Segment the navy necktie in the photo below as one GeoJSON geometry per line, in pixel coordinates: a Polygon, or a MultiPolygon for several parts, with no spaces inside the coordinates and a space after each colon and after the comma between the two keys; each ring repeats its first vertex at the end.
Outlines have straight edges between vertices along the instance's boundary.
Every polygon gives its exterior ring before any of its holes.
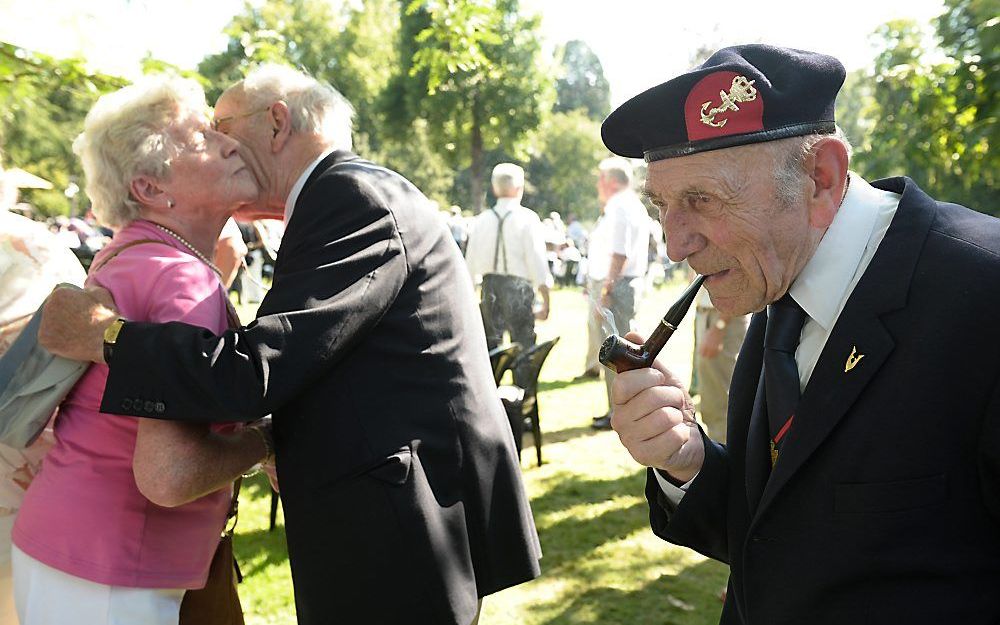
{"type": "Polygon", "coordinates": [[[769,306],[765,334],[764,365],[765,398],[769,426],[771,467],[776,463],[781,445],[791,426],[800,396],[799,376],[795,356],[806,314],[790,295],[786,295],[769,306]]]}

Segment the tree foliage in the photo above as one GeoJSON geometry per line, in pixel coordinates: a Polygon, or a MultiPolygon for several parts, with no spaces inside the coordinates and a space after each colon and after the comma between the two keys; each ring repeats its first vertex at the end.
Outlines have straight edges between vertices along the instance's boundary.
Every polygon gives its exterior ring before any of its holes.
{"type": "Polygon", "coordinates": [[[538,17],[520,14],[517,0],[443,0],[435,3],[416,0],[401,9],[399,42],[399,68],[389,83],[383,103],[383,110],[389,126],[403,132],[416,119],[425,119],[436,146],[454,169],[470,169],[471,190],[469,202],[476,211],[482,207],[486,151],[497,149],[512,153],[522,152],[524,140],[530,131],[537,127],[551,107],[553,88],[542,65],[538,17]]]}
{"type": "Polygon", "coordinates": [[[81,131],[86,113],[101,94],[125,86],[126,80],[90,71],[81,58],[59,59],[0,42],[0,144],[5,154],[5,167],[20,167],[53,183],[54,190],[29,190],[25,195],[44,215],[69,214],[72,202],[62,193],[70,183],[83,181],[82,170],[72,148],[72,141],[81,131]]]}
{"type": "Polygon", "coordinates": [[[990,152],[990,145],[999,143],[997,86],[1000,57],[997,30],[998,0],[947,0],[945,13],[934,22],[939,50],[927,49],[928,34],[920,25],[909,21],[892,21],[880,27],[874,35],[879,51],[870,70],[852,73],[839,100],[838,117],[856,148],[855,167],[868,178],[908,175],[936,198],[961,203],[985,212],[1000,213],[1000,206],[996,206],[996,185],[1000,156],[990,152]]]}
{"type": "Polygon", "coordinates": [[[225,88],[243,78],[250,68],[260,63],[271,62],[285,64],[302,69],[337,86],[333,80],[339,56],[335,43],[345,20],[329,3],[322,0],[267,0],[258,6],[248,1],[240,14],[234,17],[224,31],[228,38],[227,49],[220,53],[208,56],[199,64],[198,71],[209,80],[211,87],[206,94],[213,103],[225,88]]]}
{"type": "Polygon", "coordinates": [[[610,112],[610,87],[604,73],[601,61],[585,42],[578,40],[573,40],[565,43],[560,52],[563,75],[557,79],[555,86],[557,97],[553,111],[559,113],[583,109],[590,118],[599,121],[603,120],[610,112]]]}
{"type": "Polygon", "coordinates": [[[542,125],[533,138],[533,154],[527,169],[527,177],[533,188],[533,192],[525,197],[525,203],[544,215],[555,210],[564,216],[572,212],[586,220],[596,219],[599,213],[598,199],[596,189],[598,162],[608,154],[600,138],[599,123],[590,117],[583,107],[568,112],[552,114],[542,125]]]}

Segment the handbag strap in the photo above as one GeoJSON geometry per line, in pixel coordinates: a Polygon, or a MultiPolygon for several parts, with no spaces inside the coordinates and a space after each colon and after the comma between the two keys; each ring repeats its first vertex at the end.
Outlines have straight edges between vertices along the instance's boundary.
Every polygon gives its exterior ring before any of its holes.
{"type": "Polygon", "coordinates": [[[156,239],[139,239],[125,243],[119,246],[107,256],[103,258],[99,264],[90,268],[88,274],[92,275],[107,265],[108,262],[127,249],[141,244],[150,243],[157,243],[173,247],[169,242],[156,239]]]}
{"type": "Polygon", "coordinates": [[[238,516],[239,502],[238,498],[242,483],[243,477],[241,476],[236,478],[233,484],[233,494],[226,520],[227,527],[224,528],[223,535],[233,535],[238,521],[238,516]]]}

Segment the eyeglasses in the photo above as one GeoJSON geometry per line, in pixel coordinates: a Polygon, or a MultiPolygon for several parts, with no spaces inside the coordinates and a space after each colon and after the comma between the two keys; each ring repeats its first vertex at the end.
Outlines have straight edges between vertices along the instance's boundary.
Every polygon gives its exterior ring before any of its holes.
{"type": "Polygon", "coordinates": [[[224,132],[223,125],[239,119],[243,119],[270,110],[270,105],[262,108],[254,110],[250,112],[237,115],[232,115],[214,118],[211,123],[212,129],[218,132],[224,132]]]}

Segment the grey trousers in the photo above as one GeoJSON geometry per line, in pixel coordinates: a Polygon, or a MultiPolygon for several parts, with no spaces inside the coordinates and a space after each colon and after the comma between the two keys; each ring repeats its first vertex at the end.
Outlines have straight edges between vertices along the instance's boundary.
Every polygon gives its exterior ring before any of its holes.
{"type": "MultiPolygon", "coordinates": [[[[488,349],[492,350],[503,343],[503,337],[506,332],[510,336],[510,341],[520,343],[524,352],[536,344],[535,321],[533,309],[534,301],[534,291],[529,281],[519,277],[500,274],[488,274],[483,276],[480,305],[487,341],[488,349]]],[[[526,363],[514,368],[514,383],[524,389],[526,372],[526,363]]]]}
{"type": "MultiPolygon", "coordinates": [[[[622,278],[617,281],[610,294],[610,304],[609,311],[613,317],[616,330],[621,336],[634,329],[632,326],[643,288],[644,278],[622,278]]],[[[588,368],[599,365],[598,356],[600,345],[612,330],[603,319],[597,318],[592,309],[588,315],[588,353],[587,360],[588,368]]],[[[608,414],[612,413],[611,387],[616,374],[602,365],[609,407],[608,414]]],[[[589,292],[597,299],[605,282],[589,279],[588,284],[589,292]]]]}

